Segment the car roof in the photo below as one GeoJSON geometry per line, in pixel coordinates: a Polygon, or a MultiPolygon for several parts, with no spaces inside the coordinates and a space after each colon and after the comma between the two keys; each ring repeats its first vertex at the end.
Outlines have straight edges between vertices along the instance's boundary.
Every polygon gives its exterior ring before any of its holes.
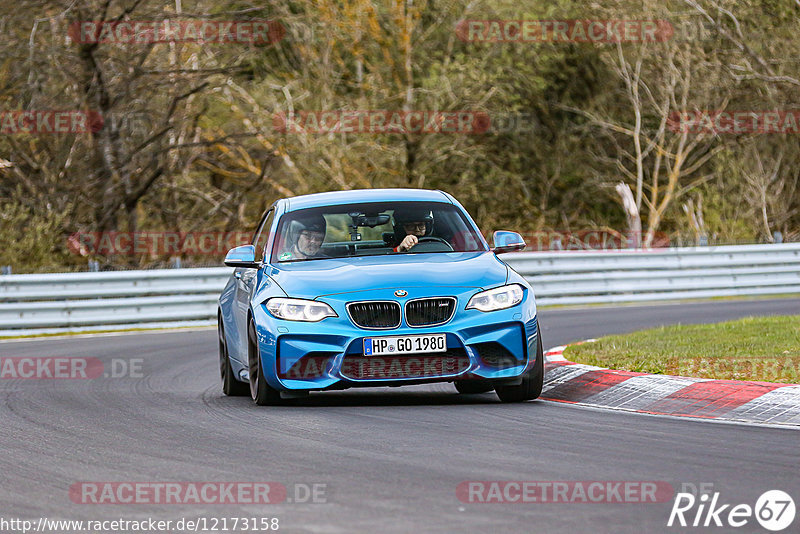
{"type": "Polygon", "coordinates": [[[433,190],[402,188],[389,188],[385,189],[363,189],[327,192],[298,196],[285,199],[285,212],[301,209],[333,205],[366,202],[405,201],[432,201],[452,203],[450,199],[443,191],[433,190]]]}

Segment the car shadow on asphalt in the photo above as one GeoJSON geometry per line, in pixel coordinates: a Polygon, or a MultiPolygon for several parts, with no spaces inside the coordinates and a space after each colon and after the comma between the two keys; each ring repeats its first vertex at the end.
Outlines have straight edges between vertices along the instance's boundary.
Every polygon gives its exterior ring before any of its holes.
{"type": "MultiPolygon", "coordinates": [[[[333,391],[313,392],[304,398],[285,399],[278,405],[259,407],[253,404],[251,400],[245,397],[234,398],[221,396],[215,399],[209,399],[215,404],[222,406],[248,407],[269,409],[280,408],[360,407],[411,406],[442,406],[501,405],[508,406],[513,404],[501,403],[494,392],[479,394],[462,394],[446,392],[428,391],[420,392],[398,391],[388,391],[384,388],[377,388],[373,390],[352,391],[333,391]]],[[[537,401],[529,401],[525,404],[535,403],[537,401]]]]}
{"type": "Polygon", "coordinates": [[[469,395],[447,392],[428,391],[422,392],[396,391],[387,391],[383,389],[355,391],[331,391],[315,393],[311,393],[308,397],[295,399],[286,399],[285,405],[299,407],[367,406],[417,406],[494,404],[499,402],[495,394],[491,393],[469,395]]]}

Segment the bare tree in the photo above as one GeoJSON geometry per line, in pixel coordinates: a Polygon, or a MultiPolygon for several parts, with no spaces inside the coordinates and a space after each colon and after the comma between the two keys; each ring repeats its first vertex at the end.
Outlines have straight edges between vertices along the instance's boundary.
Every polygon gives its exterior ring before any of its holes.
{"type": "Polygon", "coordinates": [[[755,215],[760,222],[762,235],[769,242],[774,241],[773,232],[778,231],[787,232],[786,223],[800,211],[799,199],[800,191],[798,187],[800,178],[800,167],[786,161],[783,146],[770,146],[765,149],[752,142],[747,147],[743,175],[750,194],[748,196],[755,215]],[[769,152],[768,157],[762,156],[762,150],[769,152]]]}

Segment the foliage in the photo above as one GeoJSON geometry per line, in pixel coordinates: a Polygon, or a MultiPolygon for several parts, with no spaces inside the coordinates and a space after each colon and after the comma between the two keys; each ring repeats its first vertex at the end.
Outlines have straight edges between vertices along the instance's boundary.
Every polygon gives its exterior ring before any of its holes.
{"type": "MultiPolygon", "coordinates": [[[[50,254],[29,254],[25,269],[85,263],[90,257],[62,257],[59,247],[72,232],[121,231],[228,231],[253,229],[265,208],[277,198],[328,190],[375,187],[417,187],[447,190],[461,200],[486,234],[501,227],[521,231],[611,228],[625,232],[626,216],[613,186],[624,180],[636,195],[644,229],[690,240],[702,233],[713,239],[769,241],[775,231],[800,240],[800,152],[795,134],[682,134],[666,126],[673,112],[700,110],[795,110],[800,90],[797,5],[769,0],[615,0],[601,4],[557,0],[523,5],[509,0],[370,0],[216,1],[26,0],[24,10],[9,2],[0,7],[0,110],[91,109],[103,115],[103,128],[81,134],[0,135],[0,192],[3,221],[17,221],[0,236],[6,255],[14,243],[38,238],[33,250],[48,250],[50,254]],[[461,40],[455,30],[461,20],[659,19],[669,22],[676,32],[669,40],[654,43],[472,42],[461,40]],[[80,43],[68,38],[70,24],[91,20],[160,21],[167,20],[276,20],[286,29],[283,39],[274,43],[80,43]],[[276,128],[276,113],[327,110],[409,110],[485,112],[496,128],[477,134],[283,132],[276,128]],[[26,235],[20,234],[19,218],[31,213],[26,235]],[[691,212],[705,227],[690,227],[691,212]],[[509,116],[517,127],[498,128],[509,116]]],[[[153,257],[100,257],[106,267],[152,265],[153,257]]],[[[23,268],[12,256],[7,262],[23,268]]]]}

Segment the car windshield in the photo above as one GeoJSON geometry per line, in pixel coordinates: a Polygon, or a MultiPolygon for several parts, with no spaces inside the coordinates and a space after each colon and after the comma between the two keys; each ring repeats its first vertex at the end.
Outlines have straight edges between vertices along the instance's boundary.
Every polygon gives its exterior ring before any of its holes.
{"type": "Polygon", "coordinates": [[[277,263],[360,256],[448,252],[471,252],[487,250],[485,242],[458,207],[440,202],[374,202],[337,205],[293,211],[282,216],[272,252],[272,261],[277,263]]]}

